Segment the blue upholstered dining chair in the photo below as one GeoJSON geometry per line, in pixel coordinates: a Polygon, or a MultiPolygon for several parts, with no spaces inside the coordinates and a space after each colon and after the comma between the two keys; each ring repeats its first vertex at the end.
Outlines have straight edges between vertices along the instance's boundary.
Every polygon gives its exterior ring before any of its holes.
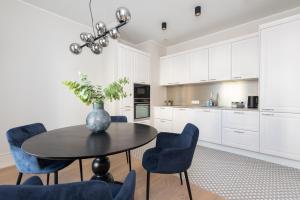
{"type": "Polygon", "coordinates": [[[192,195],[189,182],[188,175],[187,171],[191,165],[193,157],[194,152],[198,141],[199,131],[197,127],[192,124],[188,123],[184,128],[181,134],[169,133],[162,132],[158,134],[156,142],[156,147],[146,150],[143,156],[142,166],[146,169],[147,173],[147,186],[146,199],[149,200],[150,180],[150,173],[171,174],[176,173],[180,173],[181,185],[182,183],[182,178],[181,173],[184,172],[185,177],[190,200],[192,199],[192,195]]]}
{"type": "MultiPolygon", "coordinates": [[[[22,150],[21,147],[24,141],[36,135],[41,134],[46,132],[46,129],[43,124],[39,123],[34,123],[36,124],[32,124],[19,127],[13,128],[7,131],[7,137],[11,152],[15,161],[16,166],[19,172],[17,180],[17,185],[19,185],[21,181],[23,173],[28,174],[47,174],[47,184],[49,184],[49,179],[50,173],[54,173],[54,181],[56,185],[58,182],[58,171],[70,165],[74,161],[56,161],[52,160],[40,159],[34,156],[29,155],[22,150]]],[[[82,174],[82,167],[81,172],[82,174]]]]}
{"type": "Polygon", "coordinates": [[[126,178],[123,184],[121,183],[108,183],[101,181],[90,181],[74,183],[61,184],[48,186],[44,186],[40,178],[36,176],[32,177],[23,183],[23,185],[11,186],[13,185],[6,185],[0,186],[0,200],[34,200],[38,199],[57,200],[133,200],[134,196],[135,188],[136,175],[134,171],[131,171],[126,178]]]}

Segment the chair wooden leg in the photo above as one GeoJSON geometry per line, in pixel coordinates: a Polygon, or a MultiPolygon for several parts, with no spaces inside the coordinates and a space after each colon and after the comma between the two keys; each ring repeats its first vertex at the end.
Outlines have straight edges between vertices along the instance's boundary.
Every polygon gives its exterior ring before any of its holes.
{"type": "Polygon", "coordinates": [[[131,164],[131,153],[132,152],[128,151],[128,155],[129,165],[129,171],[133,170],[132,169],[131,164]]]}
{"type": "Polygon", "coordinates": [[[127,163],[129,163],[128,154],[127,150],[125,153],[126,153],[126,159],[127,163]]]}
{"type": "Polygon", "coordinates": [[[179,176],[180,174],[180,179],[181,185],[183,185],[182,174],[180,171],[179,176]]]}
{"type": "Polygon", "coordinates": [[[83,160],[79,159],[79,163],[80,173],[80,180],[83,181],[83,172],[82,165],[82,161],[83,160]]]}
{"type": "Polygon", "coordinates": [[[23,173],[19,172],[17,180],[16,185],[20,185],[22,179],[23,173]]]}
{"type": "Polygon", "coordinates": [[[58,184],[58,171],[57,171],[55,172],[54,173],[54,184],[58,184]]]}
{"type": "Polygon", "coordinates": [[[150,186],[150,172],[147,171],[147,181],[146,194],[146,200],[149,200],[150,186]]]}
{"type": "Polygon", "coordinates": [[[188,191],[189,195],[189,199],[192,200],[192,195],[189,181],[188,176],[188,174],[186,170],[184,173],[186,181],[188,191]]]}
{"type": "Polygon", "coordinates": [[[47,177],[47,185],[49,185],[50,174],[48,172],[47,177]]]}

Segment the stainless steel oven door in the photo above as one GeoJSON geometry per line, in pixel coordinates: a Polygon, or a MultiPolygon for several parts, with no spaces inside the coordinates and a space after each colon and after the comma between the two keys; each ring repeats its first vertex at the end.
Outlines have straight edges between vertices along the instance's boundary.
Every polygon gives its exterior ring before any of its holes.
{"type": "Polygon", "coordinates": [[[149,118],[150,116],[150,104],[136,103],[134,107],[134,118],[136,119],[149,118]]]}

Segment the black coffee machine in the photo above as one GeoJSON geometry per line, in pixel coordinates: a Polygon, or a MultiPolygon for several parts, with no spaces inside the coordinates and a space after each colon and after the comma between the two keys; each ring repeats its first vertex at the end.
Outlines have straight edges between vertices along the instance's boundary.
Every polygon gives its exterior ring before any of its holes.
{"type": "Polygon", "coordinates": [[[258,96],[248,96],[248,106],[246,107],[251,108],[258,108],[258,96]]]}

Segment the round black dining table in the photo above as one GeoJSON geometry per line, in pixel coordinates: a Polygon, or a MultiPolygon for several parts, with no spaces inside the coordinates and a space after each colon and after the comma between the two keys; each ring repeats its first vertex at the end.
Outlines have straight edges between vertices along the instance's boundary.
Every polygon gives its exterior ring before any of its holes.
{"type": "Polygon", "coordinates": [[[83,125],[74,126],[52,130],[45,133],[34,136],[25,141],[22,145],[22,150],[29,154],[39,158],[55,160],[69,160],[93,158],[92,169],[94,175],[92,179],[108,181],[113,181],[113,176],[109,173],[110,163],[108,156],[131,150],[142,146],[153,140],[158,134],[156,129],[147,125],[135,123],[111,123],[110,127],[105,132],[99,133],[93,133],[83,125]]]}

